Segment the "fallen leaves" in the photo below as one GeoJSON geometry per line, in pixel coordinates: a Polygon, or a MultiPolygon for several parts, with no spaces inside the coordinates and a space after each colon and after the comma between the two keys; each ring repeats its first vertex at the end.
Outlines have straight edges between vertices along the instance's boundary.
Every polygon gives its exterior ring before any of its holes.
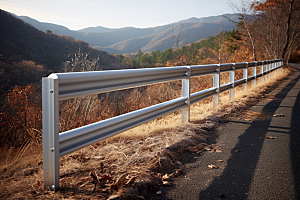
{"type": "Polygon", "coordinates": [[[195,153],[196,152],[199,150],[197,146],[187,146],[189,147],[185,148],[185,150],[195,153]]]}
{"type": "Polygon", "coordinates": [[[174,175],[177,176],[181,175],[182,173],[182,169],[175,169],[174,175]]]}
{"type": "Polygon", "coordinates": [[[211,165],[213,164],[209,165],[208,164],[208,168],[214,169],[218,169],[219,168],[215,165],[211,165]]]}
{"type": "Polygon", "coordinates": [[[97,171],[93,172],[90,172],[90,177],[94,180],[90,181],[89,181],[79,186],[82,187],[86,185],[86,184],[90,182],[90,183],[94,184],[93,192],[95,191],[97,186],[101,187],[99,188],[104,188],[108,185],[105,184],[109,183],[110,180],[112,180],[112,177],[108,175],[104,174],[100,179],[99,177],[96,172],[97,171]]]}
{"type": "Polygon", "coordinates": [[[111,180],[112,178],[108,175],[104,175],[103,174],[102,179],[106,179],[111,180]]]}
{"type": "Polygon", "coordinates": [[[163,186],[171,186],[171,183],[167,181],[163,181],[163,186]]]}
{"type": "Polygon", "coordinates": [[[248,121],[253,121],[254,118],[263,119],[267,118],[269,117],[261,113],[256,112],[249,110],[245,113],[246,118],[244,119],[248,121]]]}
{"type": "Polygon", "coordinates": [[[162,178],[162,180],[167,180],[171,177],[167,174],[165,174],[162,178]]]}
{"type": "Polygon", "coordinates": [[[223,160],[218,160],[219,163],[220,161],[220,163],[225,161],[223,160]]]}
{"type": "Polygon", "coordinates": [[[194,146],[189,146],[183,149],[183,150],[188,151],[194,153],[199,153],[199,154],[203,152],[201,151],[209,151],[213,152],[222,153],[222,152],[219,148],[220,144],[215,144],[209,145],[206,143],[201,143],[199,144],[198,144],[194,146]]]}
{"type": "Polygon", "coordinates": [[[168,180],[171,178],[169,177],[174,177],[174,174],[169,174],[171,175],[166,174],[162,177],[163,185],[164,186],[171,186],[171,184],[168,180]]]}
{"type": "Polygon", "coordinates": [[[274,114],[273,117],[284,117],[284,114],[274,114]]]}
{"type": "Polygon", "coordinates": [[[265,139],[277,139],[277,137],[269,136],[265,136],[265,139]]]}
{"type": "Polygon", "coordinates": [[[211,150],[211,148],[207,146],[207,147],[204,148],[204,150],[209,151],[211,150]]]}

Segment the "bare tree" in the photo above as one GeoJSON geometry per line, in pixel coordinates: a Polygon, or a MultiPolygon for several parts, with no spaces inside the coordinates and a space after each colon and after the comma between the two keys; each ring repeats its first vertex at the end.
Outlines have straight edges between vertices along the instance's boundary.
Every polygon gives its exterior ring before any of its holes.
{"type": "MultiPolygon", "coordinates": [[[[77,126],[85,125],[89,123],[89,119],[90,113],[99,107],[95,103],[97,102],[98,96],[96,95],[87,95],[89,96],[79,97],[72,99],[64,100],[60,101],[60,108],[62,108],[61,112],[60,121],[61,126],[60,127],[60,131],[64,131],[77,126]],[[75,115],[80,115],[81,122],[76,124],[76,119],[79,119],[75,115]]],[[[89,53],[81,53],[80,50],[74,54],[74,55],[71,59],[71,61],[67,61],[63,63],[63,72],[72,72],[93,71],[97,71],[101,70],[97,64],[99,57],[92,60],[88,60],[89,53]]]]}
{"type": "Polygon", "coordinates": [[[218,61],[219,59],[219,65],[220,63],[221,65],[222,61],[221,59],[224,45],[225,35],[224,31],[220,31],[218,35],[217,34],[218,44],[219,48],[218,49],[219,53],[218,51],[219,56],[218,61]]]}
{"type": "Polygon", "coordinates": [[[173,39],[175,52],[174,53],[174,59],[176,59],[176,54],[177,54],[180,56],[178,57],[182,59],[183,62],[183,52],[181,48],[180,50],[180,38],[184,30],[185,23],[184,25],[184,23],[180,23],[176,26],[177,28],[175,31],[174,25],[173,23],[171,30],[172,28],[172,37],[173,39]]]}
{"type": "Polygon", "coordinates": [[[99,57],[90,61],[88,58],[90,51],[88,54],[87,52],[83,53],[80,52],[80,47],[78,53],[74,53],[74,57],[71,57],[71,61],[67,61],[63,63],[63,72],[67,72],[92,71],[97,71],[101,70],[98,65],[99,57]]]}
{"type": "Polygon", "coordinates": [[[180,48],[180,38],[183,32],[185,24],[184,23],[180,23],[179,25],[178,23],[178,30],[175,30],[174,28],[174,24],[172,24],[172,35],[174,43],[174,47],[176,51],[177,50],[180,48]]]}
{"type": "Polygon", "coordinates": [[[234,11],[235,15],[238,15],[240,20],[241,21],[235,21],[228,17],[229,16],[223,15],[223,17],[224,17],[237,26],[242,28],[246,31],[251,42],[251,44],[253,51],[253,58],[255,62],[256,60],[256,51],[254,38],[252,34],[250,28],[250,24],[252,20],[253,22],[253,16],[249,14],[251,14],[250,4],[249,4],[243,0],[241,0],[241,6],[239,7],[235,5],[231,2],[229,0],[229,3],[234,11]]]}

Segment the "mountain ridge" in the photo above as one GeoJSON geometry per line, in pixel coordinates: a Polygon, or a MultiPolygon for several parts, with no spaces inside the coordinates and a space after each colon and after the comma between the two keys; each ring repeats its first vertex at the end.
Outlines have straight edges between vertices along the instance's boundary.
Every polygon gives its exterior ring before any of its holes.
{"type": "MultiPolygon", "coordinates": [[[[18,17],[36,28],[44,32],[50,29],[53,33],[61,35],[68,35],[86,42],[91,46],[109,53],[125,54],[126,53],[134,53],[140,49],[144,52],[146,52],[158,50],[163,51],[168,48],[173,48],[177,45],[181,46],[204,39],[208,36],[213,36],[222,31],[231,31],[234,27],[232,23],[221,15],[213,16],[200,18],[194,17],[169,24],[154,27],[144,28],[129,27],[117,28],[109,28],[101,26],[91,27],[84,28],[76,31],[63,26],[50,23],[40,22],[29,17],[23,16],[18,17]],[[175,46],[174,38],[179,37],[179,42],[175,46]]],[[[234,14],[226,14],[226,16],[234,20],[238,21],[238,16],[234,14]]]]}

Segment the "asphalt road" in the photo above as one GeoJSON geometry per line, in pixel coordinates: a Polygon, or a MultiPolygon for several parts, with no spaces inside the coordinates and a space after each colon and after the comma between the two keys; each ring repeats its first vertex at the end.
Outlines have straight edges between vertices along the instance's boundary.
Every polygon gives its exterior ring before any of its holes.
{"type": "Polygon", "coordinates": [[[213,199],[275,199],[286,200],[300,199],[300,88],[300,64],[295,64],[295,72],[285,81],[271,93],[274,97],[263,100],[251,108],[252,111],[262,113],[265,118],[248,121],[244,119],[233,119],[219,128],[217,130],[218,137],[216,142],[221,144],[222,153],[210,152],[206,152],[200,156],[195,156],[194,162],[184,165],[184,175],[175,178],[174,183],[171,187],[163,187],[161,195],[154,196],[153,199],[179,199],[190,200],[202,199],[206,200],[213,199]],[[211,164],[216,165],[219,169],[211,169],[206,166],[211,164]],[[274,139],[267,139],[266,136],[274,137],[274,139]],[[224,160],[222,163],[217,160],[224,160]]]}

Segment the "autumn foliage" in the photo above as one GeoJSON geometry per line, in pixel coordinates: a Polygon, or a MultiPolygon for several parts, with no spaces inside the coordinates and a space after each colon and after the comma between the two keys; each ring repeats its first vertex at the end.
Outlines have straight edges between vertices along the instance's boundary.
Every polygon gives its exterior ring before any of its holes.
{"type": "Polygon", "coordinates": [[[270,8],[276,8],[276,7],[281,5],[288,4],[292,1],[290,0],[267,0],[264,2],[256,1],[252,2],[251,7],[251,9],[255,9],[257,11],[265,11],[270,8]]]}
{"type": "Polygon", "coordinates": [[[36,99],[35,89],[33,85],[29,85],[24,87],[16,86],[6,94],[5,101],[3,108],[5,112],[1,112],[0,120],[1,132],[1,146],[22,146],[27,142],[32,140],[36,141],[41,139],[42,117],[42,111],[40,101],[41,99],[36,99]]]}

